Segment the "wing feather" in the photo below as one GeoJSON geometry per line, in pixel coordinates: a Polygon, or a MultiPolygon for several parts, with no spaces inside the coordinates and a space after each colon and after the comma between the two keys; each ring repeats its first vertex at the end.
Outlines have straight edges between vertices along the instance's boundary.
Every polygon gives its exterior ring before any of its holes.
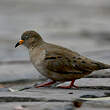
{"type": "Polygon", "coordinates": [[[53,52],[49,52],[46,54],[45,61],[46,63],[45,64],[47,68],[48,69],[52,71],[64,74],[74,73],[75,74],[81,74],[90,73],[95,70],[105,69],[107,68],[105,64],[98,62],[92,60],[83,56],[81,56],[78,54],[67,54],[67,52],[62,54],[61,52],[55,52],[51,51],[53,52]]]}

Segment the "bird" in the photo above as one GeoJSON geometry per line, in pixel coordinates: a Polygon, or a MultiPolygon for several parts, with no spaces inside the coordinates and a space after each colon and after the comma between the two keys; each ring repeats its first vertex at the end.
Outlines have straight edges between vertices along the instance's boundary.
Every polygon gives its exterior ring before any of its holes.
{"type": "Polygon", "coordinates": [[[109,69],[110,67],[110,65],[109,64],[105,64],[101,62],[88,58],[76,52],[62,46],[50,43],[44,41],[40,34],[35,31],[31,30],[27,30],[29,31],[25,31],[21,36],[21,40],[17,43],[16,42],[15,48],[19,46],[19,45],[23,45],[28,48],[30,59],[30,60],[34,66],[39,72],[39,73],[43,75],[49,79],[51,79],[51,81],[38,85],[35,86],[36,88],[48,86],[53,84],[57,82],[63,82],[70,81],[70,84],[66,86],[59,86],[57,87],[68,89],[73,87],[77,87],[75,88],[79,87],[75,85],[75,80],[82,78],[90,74],[94,71],[96,71],[104,69],[109,69]]]}

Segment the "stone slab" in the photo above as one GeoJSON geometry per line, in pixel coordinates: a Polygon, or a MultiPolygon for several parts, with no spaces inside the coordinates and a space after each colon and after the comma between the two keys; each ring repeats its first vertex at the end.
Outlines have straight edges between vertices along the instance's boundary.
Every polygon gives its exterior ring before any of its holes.
{"type": "Polygon", "coordinates": [[[79,101],[77,100],[81,98],[79,97],[86,97],[84,98],[91,97],[93,98],[98,97],[107,97],[106,93],[110,94],[110,91],[108,90],[103,90],[85,89],[80,90],[68,89],[63,89],[45,88],[41,88],[39,89],[33,89],[20,92],[0,92],[0,102],[3,102],[1,103],[0,104],[0,109],[5,110],[9,109],[8,110],[43,110],[73,110],[77,108],[80,110],[89,110],[87,109],[93,110],[91,109],[97,110],[101,109],[102,110],[109,110],[110,104],[110,100],[104,101],[105,100],[95,101],[83,101],[79,100],[79,101]]]}

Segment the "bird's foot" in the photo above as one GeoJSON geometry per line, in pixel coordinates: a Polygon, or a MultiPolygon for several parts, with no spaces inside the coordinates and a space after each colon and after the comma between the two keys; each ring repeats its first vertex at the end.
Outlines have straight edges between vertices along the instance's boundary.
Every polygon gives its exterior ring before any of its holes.
{"type": "Polygon", "coordinates": [[[70,89],[72,87],[68,86],[58,86],[58,88],[70,89]]]}
{"type": "Polygon", "coordinates": [[[74,85],[73,86],[73,87],[78,88],[80,88],[78,86],[74,85]]]}
{"type": "Polygon", "coordinates": [[[55,81],[49,81],[51,82],[47,82],[36,86],[35,84],[35,88],[38,88],[48,86],[55,83],[55,81]]]}
{"type": "Polygon", "coordinates": [[[58,86],[58,88],[60,88],[69,89],[73,87],[77,88],[79,87],[75,85],[71,86],[70,85],[68,86],[58,86]]]}
{"type": "Polygon", "coordinates": [[[60,88],[69,89],[73,87],[78,88],[78,86],[74,85],[75,80],[73,79],[70,84],[71,85],[65,86],[58,86],[58,88],[60,88]]]}

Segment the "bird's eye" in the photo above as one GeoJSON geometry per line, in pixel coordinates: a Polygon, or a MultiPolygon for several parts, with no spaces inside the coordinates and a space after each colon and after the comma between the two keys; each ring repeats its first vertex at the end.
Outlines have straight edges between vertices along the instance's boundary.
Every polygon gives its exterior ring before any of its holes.
{"type": "Polygon", "coordinates": [[[29,37],[30,36],[25,36],[25,39],[28,39],[29,37]]]}

